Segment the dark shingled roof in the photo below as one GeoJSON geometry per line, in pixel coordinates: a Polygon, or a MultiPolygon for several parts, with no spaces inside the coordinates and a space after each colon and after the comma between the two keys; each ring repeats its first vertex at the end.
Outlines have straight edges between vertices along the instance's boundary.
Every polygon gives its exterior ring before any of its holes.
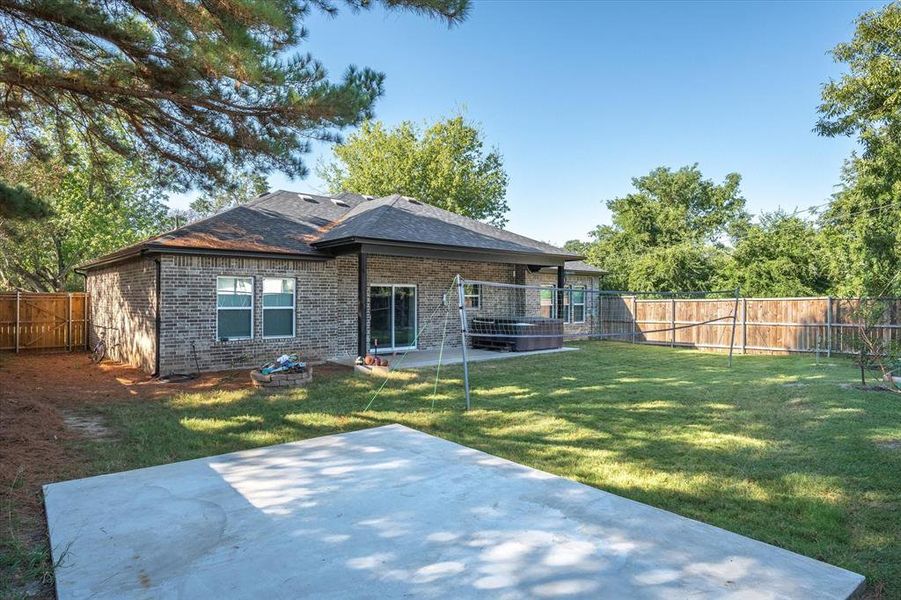
{"type": "MultiPolygon", "coordinates": [[[[606,270],[597,267],[589,264],[581,260],[571,260],[565,262],[565,271],[578,274],[589,274],[598,275],[607,274],[606,270]]],[[[555,271],[556,267],[549,267],[541,271],[555,271]]]]}
{"type": "Polygon", "coordinates": [[[348,212],[317,241],[319,245],[330,245],[342,240],[363,239],[448,246],[572,257],[572,253],[546,243],[534,240],[400,195],[392,195],[359,204],[348,212]]]}
{"type": "Polygon", "coordinates": [[[262,195],[248,203],[187,225],[82,265],[84,269],[115,261],[145,251],[186,251],[191,250],[257,253],[322,258],[331,256],[327,249],[365,240],[454,247],[479,250],[548,255],[558,258],[577,258],[573,254],[562,249],[398,195],[375,199],[345,192],[335,197],[279,191],[262,195]]]}

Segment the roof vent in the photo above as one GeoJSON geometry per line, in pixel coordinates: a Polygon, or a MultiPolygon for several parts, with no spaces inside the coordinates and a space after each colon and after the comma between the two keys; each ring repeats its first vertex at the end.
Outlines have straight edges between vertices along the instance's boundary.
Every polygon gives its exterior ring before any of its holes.
{"type": "Polygon", "coordinates": [[[416,199],[407,197],[408,198],[406,198],[409,203],[416,205],[421,205],[422,203],[416,199]]]}
{"type": "Polygon", "coordinates": [[[300,198],[307,202],[312,203],[318,203],[318,201],[311,196],[303,194],[302,195],[301,193],[300,198]]]}
{"type": "Polygon", "coordinates": [[[367,200],[371,200],[375,197],[371,195],[363,195],[363,197],[367,200]]]}
{"type": "Polygon", "coordinates": [[[343,207],[350,207],[350,205],[343,200],[336,198],[332,198],[331,200],[335,205],[343,207]]]}

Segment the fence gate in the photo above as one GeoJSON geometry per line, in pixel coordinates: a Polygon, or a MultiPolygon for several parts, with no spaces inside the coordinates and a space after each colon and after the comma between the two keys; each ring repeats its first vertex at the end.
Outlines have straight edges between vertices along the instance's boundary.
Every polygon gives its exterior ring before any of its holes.
{"type": "Polygon", "coordinates": [[[0,293],[0,350],[7,350],[58,349],[71,350],[86,347],[88,322],[86,318],[88,301],[85,292],[55,293],[11,292],[13,293],[0,293]]]}

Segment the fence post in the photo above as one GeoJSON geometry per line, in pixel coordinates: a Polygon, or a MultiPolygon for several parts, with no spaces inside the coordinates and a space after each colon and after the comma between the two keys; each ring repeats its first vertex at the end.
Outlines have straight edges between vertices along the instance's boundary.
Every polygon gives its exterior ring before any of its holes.
{"type": "Polygon", "coordinates": [[[827,358],[831,357],[832,341],[832,326],[833,314],[832,297],[827,295],[826,312],[826,335],[827,353],[826,351],[827,358]]]}
{"type": "Polygon", "coordinates": [[[21,326],[20,319],[20,291],[18,290],[16,291],[15,330],[15,352],[18,353],[20,348],[20,330],[21,326]]]}
{"type": "Polygon", "coordinates": [[[70,291],[67,295],[67,315],[66,338],[66,345],[67,351],[71,352],[72,348],[72,295],[70,291]]]}
{"type": "Polygon", "coordinates": [[[747,298],[742,298],[742,353],[743,355],[747,353],[747,298]]]}
{"type": "Polygon", "coordinates": [[[632,295],[632,312],[631,335],[631,343],[636,343],[637,323],[637,301],[636,296],[632,295]]]}
{"type": "Polygon", "coordinates": [[[671,338],[671,348],[674,348],[676,340],[676,301],[673,296],[671,299],[671,325],[672,329],[671,338]]]}

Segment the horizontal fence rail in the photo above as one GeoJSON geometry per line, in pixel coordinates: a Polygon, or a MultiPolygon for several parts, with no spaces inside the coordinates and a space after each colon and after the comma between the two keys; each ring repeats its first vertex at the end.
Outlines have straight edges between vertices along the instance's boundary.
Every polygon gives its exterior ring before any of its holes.
{"type": "Polygon", "coordinates": [[[88,302],[85,292],[57,293],[11,292],[13,293],[0,293],[0,350],[12,350],[16,352],[27,350],[69,350],[85,348],[87,344],[88,314],[88,302]]]}
{"type": "MultiPolygon", "coordinates": [[[[854,330],[859,326],[854,321],[854,311],[858,308],[859,300],[851,298],[812,297],[808,298],[740,298],[736,321],[735,351],[745,353],[819,352],[825,354],[854,352],[854,330]]],[[[644,299],[622,297],[622,309],[615,319],[604,319],[601,311],[601,331],[627,333],[626,339],[633,342],[710,349],[729,349],[731,322],[706,322],[730,310],[734,299],[644,299]],[[693,327],[655,332],[662,324],[672,327],[697,325],[693,327]]],[[[885,306],[883,321],[874,327],[888,340],[901,341],[901,298],[881,298],[885,306]]]]}

